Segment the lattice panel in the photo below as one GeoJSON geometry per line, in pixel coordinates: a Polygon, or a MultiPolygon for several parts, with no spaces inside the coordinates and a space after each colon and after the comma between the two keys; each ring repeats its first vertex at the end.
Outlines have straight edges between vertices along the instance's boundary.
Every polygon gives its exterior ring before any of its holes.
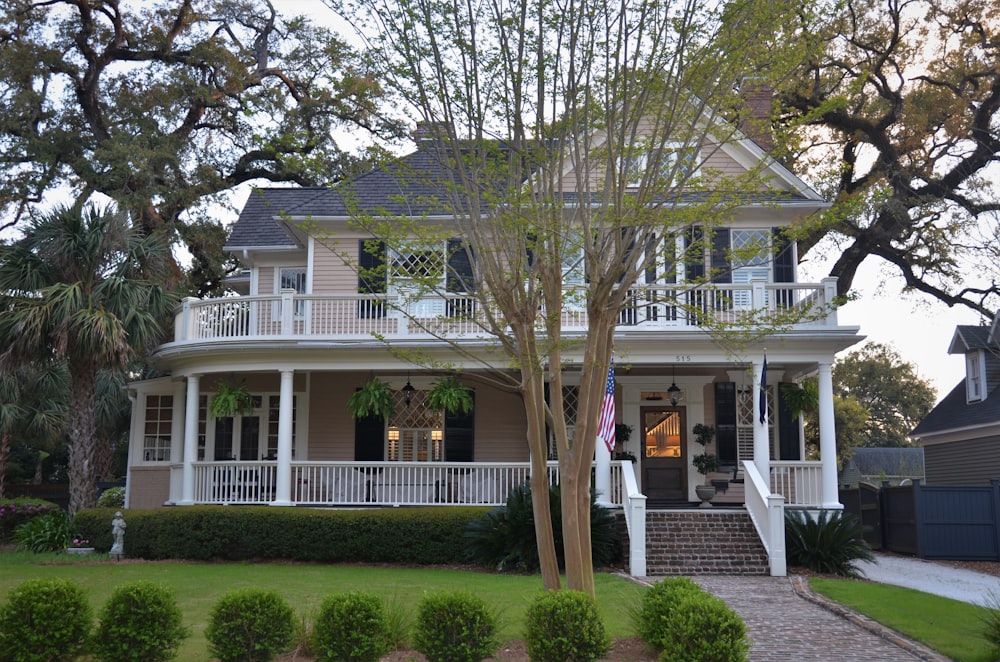
{"type": "Polygon", "coordinates": [[[394,393],[393,398],[395,410],[389,421],[389,426],[404,429],[426,429],[443,428],[443,412],[429,409],[426,404],[426,392],[418,390],[411,391],[409,404],[406,400],[406,394],[400,389],[394,393]]]}

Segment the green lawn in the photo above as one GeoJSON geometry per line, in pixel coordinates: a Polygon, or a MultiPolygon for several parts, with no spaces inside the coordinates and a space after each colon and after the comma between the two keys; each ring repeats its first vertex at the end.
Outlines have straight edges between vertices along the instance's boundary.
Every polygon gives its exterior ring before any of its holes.
{"type": "Polygon", "coordinates": [[[909,637],[920,642],[958,662],[989,662],[997,659],[991,647],[983,636],[985,626],[982,619],[987,612],[986,608],[913,590],[889,585],[848,580],[812,578],[809,583],[813,590],[909,637]]]}
{"type": "MultiPolygon", "coordinates": [[[[0,602],[5,602],[7,593],[26,579],[42,577],[68,578],[84,585],[96,614],[118,584],[141,579],[155,581],[174,589],[191,635],[182,646],[177,660],[210,661],[204,631],[211,608],[226,591],[235,588],[256,587],[276,590],[288,600],[299,616],[311,620],[326,595],[349,590],[364,590],[380,595],[410,611],[424,593],[436,590],[467,590],[479,596],[501,614],[501,640],[522,639],[524,613],[529,603],[541,589],[541,576],[514,576],[440,569],[325,565],[202,563],[174,562],[124,563],[75,561],[64,555],[37,555],[11,552],[0,554],[0,602]]],[[[644,588],[614,575],[598,574],[596,580],[598,604],[606,627],[613,639],[636,635],[629,614],[644,588]]]]}

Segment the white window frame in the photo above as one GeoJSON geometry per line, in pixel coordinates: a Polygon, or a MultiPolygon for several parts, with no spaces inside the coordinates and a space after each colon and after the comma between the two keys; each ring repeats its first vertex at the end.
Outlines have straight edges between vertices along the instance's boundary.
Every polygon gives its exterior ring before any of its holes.
{"type": "MultiPolygon", "coordinates": [[[[698,161],[698,148],[680,143],[668,143],[652,148],[662,150],[663,154],[659,166],[659,173],[664,179],[671,178],[679,159],[683,153],[683,160],[691,164],[688,168],[682,165],[678,169],[686,176],[691,177],[698,176],[700,165],[698,161]]],[[[621,166],[627,188],[635,188],[640,187],[647,170],[651,147],[637,146],[632,147],[631,154],[622,157],[621,166]]]]}
{"type": "Polygon", "coordinates": [[[173,409],[176,404],[171,394],[164,394],[150,393],[145,396],[144,417],[144,425],[142,437],[141,461],[145,464],[159,464],[168,463],[171,457],[173,409]],[[155,420],[150,420],[150,412],[152,406],[158,414],[155,420]],[[151,432],[149,430],[151,423],[156,429],[151,432]],[[155,405],[150,402],[153,398],[157,399],[155,405]],[[165,403],[165,398],[169,403],[165,403]]]}
{"type": "MultiPolygon", "coordinates": [[[[293,289],[295,293],[300,295],[308,293],[308,266],[285,266],[277,268],[275,283],[276,294],[280,295],[284,289],[293,289]],[[288,276],[291,286],[286,286],[286,272],[288,276]]],[[[295,303],[294,317],[299,320],[304,318],[305,312],[305,301],[300,300],[295,303]]],[[[280,303],[275,308],[278,315],[276,319],[280,321],[280,303]]]]}
{"type": "Polygon", "coordinates": [[[985,354],[982,350],[966,353],[966,381],[967,403],[981,402],[984,398],[985,384],[984,385],[985,371],[985,354]]]}

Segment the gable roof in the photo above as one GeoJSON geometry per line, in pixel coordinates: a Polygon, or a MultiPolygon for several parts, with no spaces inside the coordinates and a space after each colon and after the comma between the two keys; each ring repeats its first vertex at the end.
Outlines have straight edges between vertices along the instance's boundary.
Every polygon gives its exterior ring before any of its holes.
{"type": "Polygon", "coordinates": [[[950,354],[964,354],[972,350],[983,349],[991,347],[995,349],[999,347],[996,340],[991,340],[991,328],[986,326],[965,325],[961,325],[956,327],[948,352],[950,354]]]}
{"type": "Polygon", "coordinates": [[[877,476],[883,473],[888,476],[922,476],[924,472],[924,452],[922,448],[879,448],[857,447],[852,449],[852,456],[848,465],[856,467],[861,475],[868,476],[877,476]]]}
{"type": "Polygon", "coordinates": [[[967,403],[966,385],[964,378],[943,400],[936,405],[911,433],[912,437],[920,437],[952,430],[996,423],[1000,422],[1000,386],[995,387],[981,402],[967,403]]]}
{"type": "MultiPolygon", "coordinates": [[[[449,188],[457,184],[455,173],[437,153],[431,139],[420,142],[416,151],[377,167],[364,174],[331,187],[255,188],[240,215],[224,248],[228,251],[265,248],[290,249],[302,247],[297,232],[282,221],[280,217],[323,219],[349,218],[359,210],[380,215],[420,217],[447,216],[466,210],[452,208],[452,204],[462,204],[464,196],[448,195],[449,188]]],[[[770,159],[769,167],[788,186],[788,190],[762,192],[745,197],[748,205],[785,205],[826,206],[821,197],[783,166],[772,160],[750,140],[741,140],[739,151],[753,158],[770,159]]],[[[599,202],[601,194],[595,193],[593,200],[581,198],[574,193],[566,193],[563,203],[585,205],[599,202]]],[[[695,192],[684,195],[687,202],[701,202],[716,194],[695,192]]],[[[484,207],[489,196],[482,196],[484,207]]],[[[504,147],[498,143],[501,156],[504,147]]]]}

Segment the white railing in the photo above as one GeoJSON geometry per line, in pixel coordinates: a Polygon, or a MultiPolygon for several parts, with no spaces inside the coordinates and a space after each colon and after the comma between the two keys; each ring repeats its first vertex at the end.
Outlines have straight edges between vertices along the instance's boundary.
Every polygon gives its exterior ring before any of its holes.
{"type": "MultiPolygon", "coordinates": [[[[175,318],[175,340],[181,342],[220,339],[244,339],[286,337],[360,338],[430,337],[436,334],[457,337],[484,336],[478,300],[469,296],[451,295],[410,300],[388,295],[341,294],[298,294],[286,289],[280,295],[228,297],[204,300],[186,298],[175,318]]],[[[626,306],[619,319],[619,330],[699,328],[712,321],[734,324],[758,324],[788,320],[797,327],[836,326],[834,302],[837,279],[827,278],[821,284],[752,282],[745,284],[715,284],[695,286],[638,286],[629,290],[626,306]]],[[[562,320],[564,332],[586,331],[588,322],[585,308],[567,305],[562,320]]]]}
{"type": "Polygon", "coordinates": [[[770,572],[771,576],[787,576],[785,551],[784,512],[784,499],[781,495],[771,493],[753,461],[743,461],[745,477],[745,501],[746,507],[769,558],[770,572]]]}
{"type": "Polygon", "coordinates": [[[635,475],[635,464],[622,462],[619,472],[612,471],[612,476],[617,475],[621,476],[625,498],[623,502],[626,525],[629,538],[629,572],[634,576],[645,576],[647,563],[646,554],[646,535],[645,531],[646,517],[646,503],[647,497],[640,492],[635,475]]]}
{"type": "MultiPolygon", "coordinates": [[[[451,504],[456,505],[504,505],[510,491],[530,479],[530,463],[378,462],[338,462],[302,461],[291,463],[292,502],[296,504],[322,506],[387,506],[451,504]]],[[[277,463],[272,461],[194,462],[194,501],[205,504],[263,504],[275,501],[277,463]]],[[[623,482],[622,462],[614,461],[611,467],[611,504],[622,506],[623,482]]],[[[548,462],[549,483],[557,484],[560,477],[557,462],[548,462]]]]}
{"type": "Polygon", "coordinates": [[[771,476],[770,487],[772,492],[784,496],[786,506],[818,508],[823,505],[823,497],[822,463],[818,461],[798,461],[792,462],[770,461],[771,476]]]}

